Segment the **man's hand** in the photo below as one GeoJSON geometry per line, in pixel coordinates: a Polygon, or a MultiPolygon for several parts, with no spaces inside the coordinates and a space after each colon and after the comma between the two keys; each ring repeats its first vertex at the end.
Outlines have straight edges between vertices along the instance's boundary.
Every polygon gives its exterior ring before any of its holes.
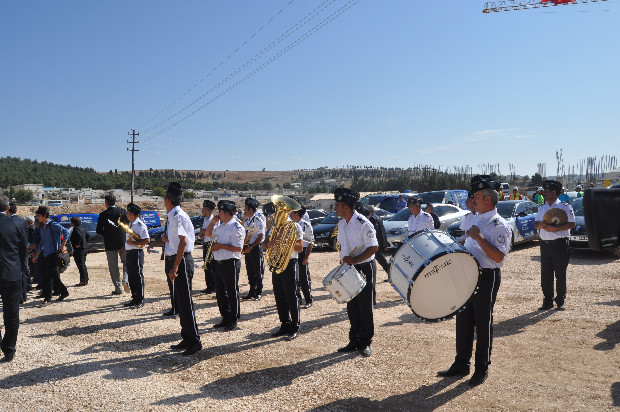
{"type": "Polygon", "coordinates": [[[176,267],[173,266],[168,274],[168,278],[169,277],[171,281],[174,281],[177,276],[178,267],[174,268],[176,267]]]}
{"type": "Polygon", "coordinates": [[[466,232],[468,236],[477,241],[481,239],[482,238],[479,227],[475,225],[474,225],[466,232]]]}
{"type": "Polygon", "coordinates": [[[60,251],[62,254],[66,254],[67,252],[67,250],[65,246],[63,245],[61,245],[60,250],[60,251]]]}
{"type": "Polygon", "coordinates": [[[165,235],[164,234],[161,238],[162,242],[167,243],[169,243],[168,240],[167,236],[165,235]]]}
{"type": "Polygon", "coordinates": [[[249,254],[251,252],[252,248],[249,246],[247,247],[244,249],[243,248],[242,254],[249,254]]]}
{"type": "Polygon", "coordinates": [[[355,258],[351,256],[345,256],[342,260],[342,262],[346,264],[353,265],[355,264],[355,258]]]}
{"type": "Polygon", "coordinates": [[[307,257],[303,259],[302,264],[303,265],[307,265],[308,263],[308,259],[307,257]]]}

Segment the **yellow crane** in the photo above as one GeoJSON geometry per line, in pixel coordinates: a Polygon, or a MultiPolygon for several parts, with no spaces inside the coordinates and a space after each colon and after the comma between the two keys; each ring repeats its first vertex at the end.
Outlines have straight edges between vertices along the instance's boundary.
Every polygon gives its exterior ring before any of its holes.
{"type": "Polygon", "coordinates": [[[483,13],[488,13],[504,11],[522,10],[540,8],[560,6],[575,4],[596,3],[609,0],[503,0],[501,1],[494,1],[486,2],[484,6],[483,13]]]}

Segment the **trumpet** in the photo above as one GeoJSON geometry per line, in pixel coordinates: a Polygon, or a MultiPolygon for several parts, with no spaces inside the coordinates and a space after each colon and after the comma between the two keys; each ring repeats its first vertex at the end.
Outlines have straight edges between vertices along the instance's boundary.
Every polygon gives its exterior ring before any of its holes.
{"type": "MultiPolygon", "coordinates": [[[[130,240],[137,242],[141,240],[142,240],[139,235],[134,232],[128,225],[122,222],[121,221],[121,217],[119,217],[117,222],[116,224],[108,219],[108,222],[112,224],[117,227],[121,227],[129,236],[130,240]]],[[[146,245],[135,245],[141,248],[145,246],[146,245]]]]}
{"type": "Polygon", "coordinates": [[[207,251],[202,268],[204,270],[206,270],[208,266],[208,262],[209,264],[213,259],[213,255],[211,250],[214,243],[216,243],[218,239],[218,236],[213,236],[208,248],[207,251]]]}

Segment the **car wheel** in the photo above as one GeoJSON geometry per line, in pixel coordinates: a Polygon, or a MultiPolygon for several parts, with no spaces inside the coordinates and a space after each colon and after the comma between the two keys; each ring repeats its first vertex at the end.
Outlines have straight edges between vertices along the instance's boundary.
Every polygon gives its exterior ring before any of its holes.
{"type": "Polygon", "coordinates": [[[511,250],[513,249],[515,244],[515,240],[514,233],[512,233],[511,240],[511,244],[510,248],[511,250]]]}
{"type": "Polygon", "coordinates": [[[338,246],[337,247],[338,243],[337,237],[333,237],[331,240],[331,246],[332,250],[337,251],[339,251],[338,246]]]}

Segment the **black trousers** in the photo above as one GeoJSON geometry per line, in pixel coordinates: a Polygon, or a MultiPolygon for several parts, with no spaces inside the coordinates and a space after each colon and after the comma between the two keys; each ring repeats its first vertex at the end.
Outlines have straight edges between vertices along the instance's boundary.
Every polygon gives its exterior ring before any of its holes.
{"type": "Polygon", "coordinates": [[[143,274],[144,258],[144,249],[131,249],[126,251],[126,266],[128,277],[128,281],[132,296],[132,301],[137,302],[142,302],[144,298],[144,278],[143,274]]]}
{"type": "Polygon", "coordinates": [[[78,269],[80,277],[80,282],[88,282],[89,278],[88,277],[88,273],[85,261],[88,251],[83,249],[77,249],[79,250],[74,250],[73,255],[74,261],[78,269]]]}
{"type": "Polygon", "coordinates": [[[258,246],[253,248],[249,253],[245,255],[245,262],[249,285],[250,285],[249,295],[254,296],[261,295],[263,288],[263,272],[262,268],[263,264],[263,252],[260,243],[258,246]]]}
{"type": "Polygon", "coordinates": [[[375,255],[375,259],[387,274],[389,274],[390,266],[387,260],[386,260],[384,252],[378,251],[375,255]]]}
{"type": "MultiPolygon", "coordinates": [[[[192,296],[192,283],[194,271],[194,262],[190,252],[185,252],[178,268],[177,275],[174,281],[174,299],[175,307],[179,316],[182,340],[189,345],[201,342],[200,341],[192,296]]],[[[166,256],[165,261],[165,266],[166,274],[170,271],[174,264],[176,256],[166,256]]]]}
{"type": "Polygon", "coordinates": [[[2,302],[2,306],[4,327],[4,336],[0,333],[0,338],[1,342],[0,347],[4,354],[10,356],[15,353],[19,326],[19,305],[22,287],[20,279],[15,281],[0,281],[0,294],[2,302]]]}
{"type": "Polygon", "coordinates": [[[38,260],[42,263],[40,267],[43,284],[43,296],[46,301],[51,301],[52,297],[52,290],[59,292],[61,296],[69,295],[66,287],[60,279],[60,273],[56,261],[56,253],[52,253],[47,256],[40,256],[38,260]]]}
{"type": "MultiPolygon", "coordinates": [[[[205,280],[206,288],[214,290],[215,288],[215,272],[214,268],[215,262],[213,259],[207,266],[207,267],[204,271],[205,280]]],[[[211,246],[211,241],[203,243],[203,262],[205,261],[210,244],[211,246]]]]}
{"type": "Polygon", "coordinates": [[[366,285],[360,293],[354,298],[347,302],[347,312],[350,322],[349,341],[361,348],[368,346],[371,344],[374,333],[373,304],[373,289],[374,265],[370,262],[359,264],[354,266],[366,280],[366,285]]]}
{"type": "Polygon", "coordinates": [[[299,278],[298,282],[297,295],[298,299],[302,299],[301,298],[302,293],[306,304],[311,303],[313,300],[311,292],[311,278],[310,271],[308,265],[305,265],[302,263],[306,256],[307,248],[304,248],[302,253],[299,254],[298,263],[298,278],[299,278]]]}
{"type": "Polygon", "coordinates": [[[491,362],[491,356],[493,329],[493,308],[501,281],[501,273],[499,269],[483,269],[479,287],[470,304],[462,311],[456,314],[456,354],[455,363],[462,366],[469,365],[473,350],[474,330],[476,335],[475,370],[480,371],[486,371],[491,362]]]}
{"type": "Polygon", "coordinates": [[[300,325],[299,301],[297,296],[298,278],[298,268],[297,259],[290,259],[286,268],[282,273],[278,274],[272,273],[272,279],[274,295],[276,301],[276,305],[280,321],[284,329],[290,332],[298,332],[300,325]]]}
{"type": "Polygon", "coordinates": [[[551,304],[554,299],[554,275],[555,277],[556,295],[555,300],[558,306],[564,304],[567,289],[566,286],[566,274],[569,261],[569,243],[568,238],[561,238],[553,241],[545,241],[541,240],[540,244],[541,260],[541,286],[545,304],[551,304]]]}
{"type": "Polygon", "coordinates": [[[215,261],[215,281],[216,297],[219,310],[224,322],[230,324],[237,322],[240,316],[240,301],[238,284],[240,269],[240,259],[226,259],[228,260],[215,261]]]}

